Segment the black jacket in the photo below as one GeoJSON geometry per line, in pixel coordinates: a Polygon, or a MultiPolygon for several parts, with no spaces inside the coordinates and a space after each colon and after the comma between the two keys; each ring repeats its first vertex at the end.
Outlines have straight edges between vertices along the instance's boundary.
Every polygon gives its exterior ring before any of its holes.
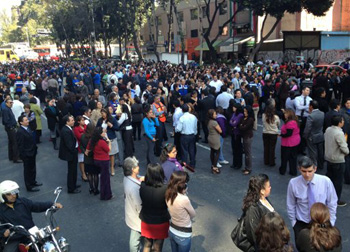
{"type": "Polygon", "coordinates": [[[325,114],[324,127],[324,132],[325,132],[327,128],[331,126],[331,120],[333,116],[337,116],[341,115],[340,112],[333,110],[331,110],[325,114]]]}
{"type": "Polygon", "coordinates": [[[198,105],[199,115],[200,121],[205,121],[207,118],[207,114],[209,109],[215,109],[215,97],[211,95],[209,95],[203,99],[198,101],[198,105]]]}
{"type": "Polygon", "coordinates": [[[142,181],[140,189],[140,195],[142,202],[142,208],[140,214],[140,219],[144,222],[148,224],[159,224],[164,223],[169,221],[170,217],[165,200],[165,194],[167,187],[165,184],[160,187],[154,188],[156,187],[148,186],[142,181]]]}
{"type": "MultiPolygon", "coordinates": [[[[52,206],[53,202],[34,202],[26,198],[18,198],[14,204],[14,208],[13,209],[8,206],[4,203],[0,204],[0,223],[10,223],[14,225],[21,225],[28,230],[35,225],[32,218],[32,212],[37,212],[37,213],[45,211],[52,206]]],[[[19,240],[24,237],[20,235],[16,234],[10,240],[19,240]]],[[[0,233],[3,234],[8,227],[0,227],[0,233]]]]}
{"type": "Polygon", "coordinates": [[[73,161],[74,158],[77,157],[78,151],[76,147],[76,140],[74,134],[72,130],[67,127],[69,126],[64,126],[61,131],[61,138],[59,150],[59,158],[66,161],[73,161]]]}
{"type": "Polygon", "coordinates": [[[269,212],[269,210],[264,206],[262,204],[259,200],[258,202],[252,205],[246,210],[245,221],[245,228],[248,240],[249,240],[251,244],[255,246],[256,242],[256,239],[255,232],[262,218],[265,214],[269,212]]]}
{"type": "MultiPolygon", "coordinates": [[[[299,252],[312,252],[325,251],[324,249],[320,250],[315,249],[311,244],[310,231],[310,229],[304,229],[302,230],[301,230],[296,240],[296,246],[299,252]]],[[[327,252],[341,252],[342,250],[342,246],[340,242],[340,246],[337,247],[330,250],[327,250],[327,252]]]]}
{"type": "Polygon", "coordinates": [[[135,103],[131,106],[132,122],[141,122],[143,118],[143,109],[142,104],[135,103]]]}
{"type": "Polygon", "coordinates": [[[3,109],[2,110],[2,121],[3,125],[7,128],[12,128],[17,126],[17,122],[14,115],[12,111],[12,109],[5,105],[3,109]]]}
{"type": "Polygon", "coordinates": [[[26,157],[32,157],[36,155],[37,153],[37,147],[34,141],[33,134],[29,132],[25,129],[23,127],[19,127],[16,134],[16,138],[19,151],[19,154],[22,159],[26,157]]]}
{"type": "Polygon", "coordinates": [[[48,128],[52,131],[54,130],[56,126],[58,113],[56,107],[53,107],[53,109],[49,108],[51,107],[46,107],[44,111],[45,114],[47,118],[48,128]]]}

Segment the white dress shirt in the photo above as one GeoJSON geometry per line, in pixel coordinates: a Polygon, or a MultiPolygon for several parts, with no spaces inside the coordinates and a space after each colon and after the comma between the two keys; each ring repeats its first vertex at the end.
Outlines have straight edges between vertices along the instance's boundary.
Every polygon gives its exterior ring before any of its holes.
{"type": "Polygon", "coordinates": [[[304,98],[305,96],[301,95],[299,96],[297,96],[294,100],[294,102],[296,110],[296,115],[300,117],[302,113],[304,110],[303,117],[308,117],[309,113],[309,105],[311,100],[313,99],[308,96],[306,96],[306,101],[306,105],[304,105],[304,98]]]}
{"type": "Polygon", "coordinates": [[[190,112],[187,112],[183,114],[178,121],[176,128],[176,132],[181,132],[181,134],[188,135],[194,134],[195,136],[197,133],[197,119],[194,115],[189,113],[190,112]]]}
{"type": "Polygon", "coordinates": [[[176,127],[178,123],[179,119],[183,114],[182,110],[179,106],[178,108],[176,108],[174,113],[173,116],[173,126],[176,130],[176,127]]]}
{"type": "Polygon", "coordinates": [[[212,80],[211,82],[210,80],[209,86],[215,87],[216,89],[216,93],[220,92],[221,86],[224,84],[219,80],[215,80],[217,81],[212,80]]]}
{"type": "Polygon", "coordinates": [[[224,109],[227,109],[229,107],[229,103],[231,99],[234,99],[234,97],[230,94],[228,92],[224,92],[220,94],[219,94],[216,99],[216,107],[220,106],[224,109]]]}

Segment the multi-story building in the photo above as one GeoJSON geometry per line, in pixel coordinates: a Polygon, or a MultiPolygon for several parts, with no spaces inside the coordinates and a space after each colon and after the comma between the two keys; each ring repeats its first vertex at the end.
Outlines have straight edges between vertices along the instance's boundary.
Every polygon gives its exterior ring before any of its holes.
{"type": "MultiPolygon", "coordinates": [[[[204,53],[208,51],[208,47],[201,35],[201,30],[203,34],[210,25],[207,18],[205,1],[199,0],[188,0],[180,2],[177,6],[179,21],[181,27],[184,35],[185,45],[184,49],[188,55],[188,59],[198,59],[201,49],[204,53]]],[[[219,53],[222,44],[222,53],[232,52],[235,47],[237,52],[239,48],[234,46],[234,42],[244,39],[253,34],[252,19],[251,11],[245,10],[240,12],[235,16],[234,20],[225,26],[214,45],[219,53]]],[[[156,25],[152,23],[151,25],[147,24],[141,31],[141,38],[144,44],[148,45],[151,40],[151,35],[150,28],[152,30],[153,39],[156,33],[158,36],[158,52],[163,52],[168,51],[169,40],[167,41],[169,29],[168,19],[169,9],[165,10],[159,6],[155,12],[158,23],[158,31],[156,31],[156,25]]],[[[230,19],[237,7],[231,1],[227,0],[221,3],[219,8],[210,33],[210,40],[214,39],[225,22],[230,19]]],[[[176,52],[181,51],[181,42],[179,28],[175,15],[174,14],[171,26],[171,51],[176,52]]],[[[209,17],[214,16],[215,6],[214,1],[211,2],[209,17]]],[[[149,51],[154,50],[152,46],[147,47],[149,51]]]]}

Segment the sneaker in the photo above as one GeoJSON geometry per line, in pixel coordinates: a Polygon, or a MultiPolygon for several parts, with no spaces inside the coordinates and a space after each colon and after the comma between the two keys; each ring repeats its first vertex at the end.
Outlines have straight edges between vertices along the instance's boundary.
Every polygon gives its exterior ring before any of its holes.
{"type": "Polygon", "coordinates": [[[343,201],[338,201],[337,203],[338,207],[343,207],[347,205],[347,203],[343,201]]]}
{"type": "Polygon", "coordinates": [[[224,161],[219,161],[219,163],[225,165],[226,165],[230,163],[226,160],[222,160],[224,161]]]}
{"type": "Polygon", "coordinates": [[[217,168],[221,168],[222,166],[219,164],[221,163],[217,163],[217,168]]]}

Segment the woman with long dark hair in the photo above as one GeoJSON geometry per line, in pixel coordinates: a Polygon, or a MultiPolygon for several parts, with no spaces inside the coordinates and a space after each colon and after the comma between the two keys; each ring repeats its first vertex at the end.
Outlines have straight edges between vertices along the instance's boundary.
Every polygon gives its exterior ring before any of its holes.
{"type": "Polygon", "coordinates": [[[219,158],[220,152],[220,135],[222,132],[220,125],[217,123],[216,119],[217,115],[215,110],[211,108],[208,112],[207,117],[208,121],[207,126],[209,134],[208,136],[208,140],[210,148],[211,171],[214,174],[219,174],[220,170],[217,166],[219,158]]]}
{"type": "Polygon", "coordinates": [[[177,150],[175,145],[170,143],[167,143],[163,148],[160,157],[161,165],[163,169],[165,177],[165,181],[163,182],[167,183],[170,179],[171,175],[176,171],[182,171],[184,170],[182,166],[178,161],[176,158],[177,154],[177,150]]]}
{"type": "Polygon", "coordinates": [[[270,196],[271,188],[269,177],[265,174],[259,174],[251,177],[249,181],[249,185],[247,193],[243,200],[243,204],[242,208],[245,221],[245,228],[248,240],[253,248],[257,245],[255,232],[262,218],[266,213],[270,212],[274,212],[274,208],[268,199],[269,194],[270,196]]]}
{"type": "Polygon", "coordinates": [[[265,111],[262,116],[263,128],[263,135],[264,157],[264,164],[270,166],[275,166],[275,150],[278,136],[279,132],[280,120],[275,111],[276,111],[275,107],[272,102],[269,103],[270,98],[267,103],[270,105],[267,105],[265,111]]]}
{"type": "Polygon", "coordinates": [[[109,153],[110,159],[110,165],[111,175],[114,176],[115,174],[114,165],[115,167],[115,156],[119,151],[117,139],[116,132],[118,129],[118,123],[116,119],[111,115],[108,109],[101,109],[101,116],[102,116],[98,121],[96,127],[101,127],[106,130],[107,130],[107,135],[108,137],[111,141],[111,148],[109,153]]]}
{"type": "Polygon", "coordinates": [[[310,228],[302,230],[299,234],[296,241],[296,245],[299,252],[316,252],[323,251],[338,252],[342,251],[341,236],[339,230],[331,225],[330,219],[330,215],[328,207],[322,203],[319,202],[312,205],[310,212],[311,221],[310,228]]]}
{"type": "Polygon", "coordinates": [[[96,127],[92,135],[91,139],[87,148],[88,152],[91,151],[93,152],[94,164],[99,168],[101,173],[100,180],[100,200],[109,200],[113,198],[110,184],[109,165],[110,160],[109,159],[109,154],[111,147],[111,141],[109,140],[105,130],[101,127],[96,127]]]}
{"type": "Polygon", "coordinates": [[[243,171],[242,171],[244,175],[248,175],[251,173],[252,169],[252,153],[251,148],[253,137],[254,117],[254,113],[251,107],[247,105],[244,109],[244,117],[239,126],[239,129],[242,135],[245,158],[245,167],[243,171]]]}
{"type": "Polygon", "coordinates": [[[167,187],[164,183],[164,174],[163,170],[159,164],[148,164],[144,182],[141,183],[140,191],[140,195],[142,202],[142,208],[140,213],[141,225],[141,234],[144,238],[144,247],[143,252],[149,252],[154,251],[158,252],[162,251],[164,239],[168,238],[169,222],[170,217],[165,200],[165,194],[167,187]]]}
{"type": "Polygon", "coordinates": [[[183,171],[175,171],[171,176],[165,196],[166,203],[171,217],[171,221],[169,231],[172,252],[189,252],[191,248],[192,224],[192,219],[195,217],[196,213],[187,195],[187,191],[189,179],[189,175],[183,171]]]}
{"type": "Polygon", "coordinates": [[[128,157],[132,157],[133,155],[133,151],[134,147],[133,144],[133,140],[132,123],[131,125],[132,118],[129,109],[128,105],[124,104],[121,107],[122,113],[119,118],[118,122],[119,126],[119,130],[121,131],[124,145],[124,159],[128,157]]]}
{"type": "Polygon", "coordinates": [[[99,184],[99,175],[100,171],[98,167],[94,164],[93,152],[86,152],[87,147],[89,142],[92,137],[95,127],[94,123],[89,123],[86,127],[85,132],[82,134],[80,143],[80,147],[82,151],[84,154],[84,166],[86,175],[89,182],[89,186],[90,188],[89,190],[90,194],[94,193],[94,195],[100,194],[98,188],[99,184]]]}
{"type": "Polygon", "coordinates": [[[146,133],[145,139],[147,146],[146,154],[147,164],[151,163],[155,163],[156,161],[154,153],[155,144],[156,140],[156,126],[159,126],[159,122],[157,117],[155,116],[151,107],[147,104],[144,109],[145,112],[145,116],[143,120],[142,119],[142,124],[144,129],[145,135],[146,133]]]}
{"type": "Polygon", "coordinates": [[[235,169],[240,169],[242,166],[242,158],[243,154],[242,149],[242,138],[241,133],[239,129],[239,126],[244,117],[244,113],[243,108],[240,104],[235,103],[233,106],[233,112],[234,112],[230,120],[230,124],[232,128],[231,143],[233,155],[233,163],[231,167],[235,169]]]}
{"type": "Polygon", "coordinates": [[[276,212],[269,212],[263,216],[258,227],[256,231],[256,245],[257,251],[262,252],[272,252],[270,251],[279,252],[293,252],[293,247],[290,243],[290,233],[282,217],[276,212]]]}

